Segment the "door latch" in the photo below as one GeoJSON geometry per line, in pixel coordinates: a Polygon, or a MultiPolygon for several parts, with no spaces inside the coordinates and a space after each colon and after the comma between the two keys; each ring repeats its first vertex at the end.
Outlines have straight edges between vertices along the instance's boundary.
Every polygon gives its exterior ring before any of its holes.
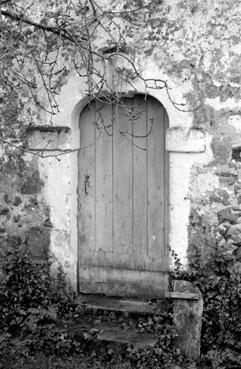
{"type": "Polygon", "coordinates": [[[84,190],[86,195],[88,195],[88,191],[90,186],[90,180],[89,182],[90,176],[89,175],[85,175],[84,186],[84,190]]]}

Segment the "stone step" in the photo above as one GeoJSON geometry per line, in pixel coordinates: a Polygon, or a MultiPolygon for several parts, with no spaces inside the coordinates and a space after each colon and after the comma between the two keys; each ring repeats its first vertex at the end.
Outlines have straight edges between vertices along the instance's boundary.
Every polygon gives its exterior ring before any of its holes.
{"type": "Polygon", "coordinates": [[[138,332],[131,331],[126,329],[118,329],[106,326],[106,328],[99,333],[97,335],[97,339],[105,341],[122,343],[135,346],[135,347],[142,348],[153,347],[158,341],[158,340],[155,336],[148,333],[138,332]]]}
{"type": "Polygon", "coordinates": [[[83,306],[87,309],[115,311],[120,312],[132,313],[145,314],[161,314],[166,312],[168,308],[168,302],[164,299],[157,302],[152,302],[130,299],[123,299],[113,298],[105,296],[95,295],[89,295],[81,294],[78,298],[78,303],[83,306]]]}
{"type": "Polygon", "coordinates": [[[131,345],[138,348],[143,348],[152,347],[158,342],[158,338],[152,334],[144,332],[139,332],[133,329],[122,328],[121,326],[116,323],[112,322],[106,322],[96,323],[96,321],[87,319],[81,318],[81,322],[65,322],[65,326],[62,331],[72,336],[88,339],[92,339],[100,341],[106,341],[114,343],[119,343],[124,344],[131,345]]]}

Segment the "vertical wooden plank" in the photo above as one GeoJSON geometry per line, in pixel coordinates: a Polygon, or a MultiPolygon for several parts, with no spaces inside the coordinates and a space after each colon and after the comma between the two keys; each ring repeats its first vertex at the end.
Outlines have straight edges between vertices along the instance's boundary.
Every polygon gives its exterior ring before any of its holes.
{"type": "MultiPolygon", "coordinates": [[[[128,133],[132,132],[132,124],[130,116],[128,114],[128,110],[131,111],[131,100],[127,99],[122,99],[122,105],[116,105],[114,110],[113,123],[113,251],[117,253],[119,258],[121,257],[121,253],[132,253],[132,148],[131,137],[128,133]]],[[[130,258],[130,265],[132,264],[132,260],[130,258]]]]}
{"type": "Polygon", "coordinates": [[[147,137],[148,155],[148,246],[147,244],[148,250],[149,270],[162,270],[164,259],[165,239],[164,234],[165,236],[165,180],[164,176],[165,170],[165,143],[164,110],[157,101],[149,98],[147,108],[147,118],[148,124],[152,124],[152,133],[147,137]]]}
{"type": "Polygon", "coordinates": [[[169,234],[170,220],[170,216],[169,209],[170,211],[169,200],[170,176],[169,169],[169,154],[166,150],[166,144],[165,140],[166,136],[166,132],[169,126],[169,123],[167,114],[165,110],[164,111],[164,138],[165,150],[164,155],[165,155],[164,159],[165,161],[164,165],[165,165],[164,173],[165,179],[165,202],[164,200],[165,207],[164,211],[165,221],[165,232],[164,236],[165,240],[164,249],[164,258],[165,268],[169,270],[169,251],[167,246],[169,242],[169,234]]]}
{"type": "Polygon", "coordinates": [[[135,266],[141,268],[145,268],[146,264],[148,264],[147,255],[147,202],[147,154],[146,145],[148,129],[146,122],[146,106],[147,102],[142,95],[137,95],[133,100],[133,113],[135,113],[133,120],[133,144],[132,148],[133,154],[133,249],[135,266]]]}
{"type": "Polygon", "coordinates": [[[103,264],[102,258],[106,259],[105,252],[112,252],[112,106],[106,103],[102,103],[98,110],[97,117],[97,122],[102,130],[102,134],[101,139],[96,142],[95,160],[96,164],[96,249],[99,254],[98,256],[99,262],[103,264]]]}
{"type": "Polygon", "coordinates": [[[79,170],[78,193],[79,202],[78,206],[79,212],[78,221],[79,243],[79,252],[80,262],[92,263],[92,259],[91,255],[95,250],[95,143],[96,145],[95,110],[92,103],[85,108],[80,117],[80,147],[82,148],[79,153],[79,170]]]}

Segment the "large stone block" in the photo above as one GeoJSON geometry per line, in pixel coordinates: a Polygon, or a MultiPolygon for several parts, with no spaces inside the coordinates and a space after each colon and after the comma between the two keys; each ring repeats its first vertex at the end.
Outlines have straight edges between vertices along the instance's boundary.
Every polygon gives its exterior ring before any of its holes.
{"type": "Polygon", "coordinates": [[[35,226],[30,229],[27,234],[26,241],[27,248],[33,260],[37,261],[41,261],[46,260],[50,242],[50,232],[48,228],[35,226]]]}
{"type": "Polygon", "coordinates": [[[234,224],[238,223],[238,216],[233,212],[231,207],[226,207],[228,208],[223,209],[217,213],[218,217],[219,223],[223,223],[227,221],[231,223],[229,224],[234,224]]]}
{"type": "Polygon", "coordinates": [[[230,160],[232,153],[232,141],[230,137],[228,136],[215,136],[212,141],[211,146],[215,160],[220,164],[225,164],[230,160]]]}
{"type": "Polygon", "coordinates": [[[40,190],[42,183],[42,182],[40,179],[38,171],[37,170],[31,175],[33,176],[29,176],[22,186],[21,189],[21,193],[24,194],[31,194],[29,195],[37,194],[40,190]]]}
{"type": "Polygon", "coordinates": [[[70,131],[70,127],[54,126],[36,126],[29,129],[28,134],[28,149],[35,151],[39,151],[44,154],[46,152],[54,150],[66,149],[66,140],[68,132],[70,131]]]}

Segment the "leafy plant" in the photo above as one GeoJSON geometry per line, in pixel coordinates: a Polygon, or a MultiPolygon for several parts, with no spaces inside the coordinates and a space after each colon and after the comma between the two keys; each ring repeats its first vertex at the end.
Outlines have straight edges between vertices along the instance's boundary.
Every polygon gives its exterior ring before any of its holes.
{"type": "Polygon", "coordinates": [[[241,265],[236,256],[214,243],[209,249],[203,258],[200,250],[190,250],[190,267],[189,271],[185,271],[181,268],[180,261],[177,254],[173,253],[175,267],[172,273],[172,278],[189,280],[201,290],[204,302],[201,349],[202,353],[201,367],[207,369],[211,368],[216,369],[240,368],[241,356],[241,343],[240,343],[241,329],[241,265]]]}
{"type": "MultiPolygon", "coordinates": [[[[65,283],[65,277],[61,269],[55,278],[50,275],[49,266],[47,261],[40,264],[35,264],[27,254],[15,249],[11,249],[5,254],[2,268],[4,277],[3,284],[0,294],[0,331],[1,337],[5,337],[6,334],[14,339],[15,337],[25,342],[29,347],[34,348],[36,341],[38,347],[44,350],[49,346],[56,347],[56,341],[63,343],[63,338],[60,331],[55,327],[58,320],[67,315],[74,313],[76,306],[74,299],[74,295],[69,292],[65,283]]],[[[5,338],[2,343],[6,342],[5,338]]]]}

